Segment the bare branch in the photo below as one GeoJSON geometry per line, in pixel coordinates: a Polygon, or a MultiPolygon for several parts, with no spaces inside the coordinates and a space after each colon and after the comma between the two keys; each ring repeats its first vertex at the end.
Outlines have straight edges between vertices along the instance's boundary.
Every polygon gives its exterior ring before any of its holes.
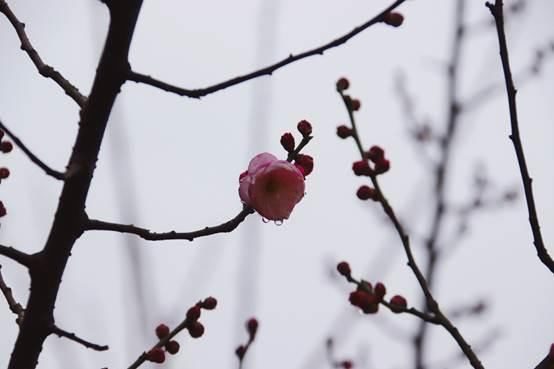
{"type": "Polygon", "coordinates": [[[40,168],[48,175],[56,179],[60,180],[64,180],[65,174],[51,168],[42,161],[34,154],[30,151],[22,141],[6,127],[0,119],[0,129],[4,131],[23,152],[27,155],[30,160],[40,168]]]}
{"type": "Polygon", "coordinates": [[[410,308],[403,308],[396,306],[393,308],[391,304],[384,300],[380,303],[385,306],[390,310],[396,313],[406,313],[417,317],[426,322],[437,325],[441,324],[440,320],[434,316],[416,309],[412,307],[410,308]]]}
{"type": "Polygon", "coordinates": [[[494,5],[488,2],[486,4],[495,20],[499,43],[500,54],[503,70],[508,100],[511,126],[511,133],[510,138],[513,143],[522,179],[529,216],[529,220],[538,257],[543,264],[554,274],[554,261],[549,254],[543,241],[536,209],[532,186],[532,180],[529,174],[525,158],[523,147],[520,136],[516,100],[516,91],[513,80],[510,65],[507,45],[504,28],[503,5],[503,0],[495,0],[494,5]]]}
{"type": "Polygon", "coordinates": [[[81,107],[85,105],[87,98],[79,92],[78,88],[73,85],[52,67],[44,63],[37,51],[33,47],[25,31],[25,24],[19,21],[19,20],[11,10],[5,0],[0,0],[0,12],[6,16],[14,28],[21,42],[21,49],[25,51],[32,61],[39,73],[43,76],[51,79],[59,85],[64,91],[70,97],[81,107]]]}
{"type": "Polygon", "coordinates": [[[88,220],[85,226],[85,230],[90,231],[90,230],[109,231],[132,234],[134,234],[146,240],[154,241],[167,240],[185,240],[192,241],[197,238],[219,233],[229,233],[238,227],[240,223],[242,223],[248,215],[254,213],[253,209],[249,207],[244,207],[243,210],[230,220],[219,225],[210,227],[206,227],[200,230],[188,232],[178,232],[172,231],[159,233],[153,232],[147,229],[134,226],[107,222],[93,219],[88,220]]]}
{"type": "Polygon", "coordinates": [[[5,282],[2,275],[1,270],[1,264],[0,266],[0,289],[6,300],[10,309],[17,317],[16,321],[19,325],[22,320],[24,315],[24,310],[23,306],[16,301],[14,297],[11,289],[5,282]]]}
{"type": "Polygon", "coordinates": [[[0,255],[2,255],[13,260],[14,261],[30,269],[31,265],[32,256],[28,254],[18,250],[12,247],[0,245],[0,255]]]}
{"type": "Polygon", "coordinates": [[[308,57],[316,55],[322,55],[329,49],[342,45],[355,36],[371,26],[382,21],[384,15],[401,5],[406,0],[397,0],[377,15],[363,24],[355,28],[348,33],[319,47],[306,51],[296,55],[291,54],[286,58],[276,63],[256,71],[240,76],[235,77],[228,80],[205,88],[197,89],[186,89],[172,85],[156,79],[150,76],[131,71],[128,74],[127,79],[134,82],[147,84],[165,91],[192,98],[200,98],[207,95],[264,75],[270,75],[275,71],[287,65],[308,57]]]}
{"type": "Polygon", "coordinates": [[[68,332],[54,325],[51,328],[51,333],[56,335],[61,338],[65,338],[71,340],[80,344],[90,349],[98,351],[105,351],[110,348],[106,345],[99,345],[85,340],[75,335],[74,333],[68,332]]]}

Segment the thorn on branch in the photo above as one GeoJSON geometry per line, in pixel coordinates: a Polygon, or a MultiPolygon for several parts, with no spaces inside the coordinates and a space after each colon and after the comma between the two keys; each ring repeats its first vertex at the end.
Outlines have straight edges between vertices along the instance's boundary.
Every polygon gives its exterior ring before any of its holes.
{"type": "Polygon", "coordinates": [[[5,282],[2,275],[1,270],[1,264],[0,266],[0,289],[6,300],[11,311],[17,316],[16,322],[19,326],[21,324],[23,319],[25,310],[22,305],[17,302],[14,297],[11,289],[5,282]]]}

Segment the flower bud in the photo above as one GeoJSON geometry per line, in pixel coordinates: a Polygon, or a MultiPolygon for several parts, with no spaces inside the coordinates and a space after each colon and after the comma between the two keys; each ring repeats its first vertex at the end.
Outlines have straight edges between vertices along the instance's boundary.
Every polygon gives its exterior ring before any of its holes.
{"type": "Polygon", "coordinates": [[[404,16],[400,13],[396,12],[390,12],[385,14],[383,18],[383,22],[388,25],[393,27],[397,27],[401,26],[404,20],[404,16]]]}
{"type": "Polygon", "coordinates": [[[337,269],[339,273],[345,277],[350,277],[351,275],[351,270],[349,264],[346,262],[344,261],[337,264],[337,269]]]}
{"type": "Polygon", "coordinates": [[[351,99],[349,103],[350,108],[354,111],[358,111],[361,107],[361,103],[359,99],[351,99]]]}
{"type": "Polygon", "coordinates": [[[167,351],[167,352],[173,355],[177,354],[180,348],[180,344],[176,341],[173,340],[166,343],[165,347],[167,351]]]}
{"type": "Polygon", "coordinates": [[[310,123],[304,119],[297,124],[297,128],[300,133],[301,133],[303,137],[307,137],[311,135],[312,131],[312,127],[310,123]]]}
{"type": "Polygon", "coordinates": [[[336,130],[337,136],[338,136],[343,139],[350,137],[351,137],[353,132],[351,128],[346,126],[347,125],[341,125],[337,127],[337,132],[336,130]]]}
{"type": "Polygon", "coordinates": [[[163,363],[165,360],[165,353],[162,348],[158,347],[156,347],[152,349],[146,354],[146,359],[149,361],[156,363],[163,363]]]}
{"type": "Polygon", "coordinates": [[[343,369],[351,369],[353,368],[353,364],[352,361],[348,360],[347,360],[340,362],[340,367],[343,369]]]}
{"type": "Polygon", "coordinates": [[[308,176],[313,170],[314,162],[312,157],[308,155],[300,154],[298,154],[295,160],[295,163],[303,168],[303,172],[304,176],[308,176]]]}
{"type": "Polygon", "coordinates": [[[293,136],[290,132],[286,132],[288,133],[284,133],[281,137],[280,142],[282,146],[287,152],[291,152],[294,150],[295,146],[295,140],[293,136]]]}
{"type": "Polygon", "coordinates": [[[188,309],[186,315],[186,319],[190,321],[197,321],[199,318],[201,314],[201,310],[200,306],[196,305],[188,309]]]}
{"type": "Polygon", "coordinates": [[[404,297],[399,295],[396,295],[391,298],[390,302],[391,306],[391,310],[396,313],[400,312],[407,307],[407,302],[405,298],[404,297]]]}
{"type": "Polygon", "coordinates": [[[4,217],[7,213],[7,211],[2,201],[0,201],[0,217],[4,217]]]}
{"type": "Polygon", "coordinates": [[[357,176],[368,176],[371,174],[371,170],[368,163],[364,160],[353,162],[352,169],[357,176]]]}
{"type": "Polygon", "coordinates": [[[347,78],[343,77],[341,77],[336,83],[336,90],[340,92],[345,90],[349,88],[349,81],[347,78]]]}
{"type": "Polygon", "coordinates": [[[190,334],[192,338],[197,338],[201,337],[204,333],[205,329],[203,325],[199,322],[198,321],[194,321],[189,327],[188,325],[189,334],[190,334]]]}
{"type": "Polygon", "coordinates": [[[382,300],[386,293],[386,288],[384,284],[380,282],[377,282],[374,288],[374,291],[375,295],[380,299],[378,300],[382,300]]]}
{"type": "Polygon", "coordinates": [[[213,297],[210,296],[203,301],[200,304],[202,308],[208,310],[212,310],[216,308],[217,304],[217,300],[213,297]]]}
{"type": "Polygon", "coordinates": [[[163,324],[159,324],[156,328],[155,331],[156,335],[160,340],[168,335],[169,335],[170,331],[169,327],[167,325],[163,324]]]}
{"type": "Polygon", "coordinates": [[[363,186],[360,186],[356,193],[357,197],[361,200],[366,200],[370,199],[377,200],[377,195],[376,190],[366,185],[361,185],[363,186]]]}
{"type": "Polygon", "coordinates": [[[9,169],[5,167],[1,167],[3,168],[0,168],[0,179],[5,179],[9,177],[10,173],[9,169]]]}
{"type": "Polygon", "coordinates": [[[374,145],[365,154],[366,157],[374,163],[384,159],[384,150],[379,146],[374,145]]]}
{"type": "Polygon", "coordinates": [[[385,159],[384,159],[377,161],[375,164],[375,170],[376,174],[382,174],[386,172],[390,169],[390,164],[389,160],[385,159]]]}
{"type": "Polygon", "coordinates": [[[0,151],[4,152],[2,153],[7,153],[11,152],[13,148],[13,144],[9,141],[4,141],[0,142],[0,151]]]}
{"type": "Polygon", "coordinates": [[[252,340],[255,336],[258,328],[258,322],[256,318],[252,318],[248,320],[246,324],[246,328],[252,340]]]}

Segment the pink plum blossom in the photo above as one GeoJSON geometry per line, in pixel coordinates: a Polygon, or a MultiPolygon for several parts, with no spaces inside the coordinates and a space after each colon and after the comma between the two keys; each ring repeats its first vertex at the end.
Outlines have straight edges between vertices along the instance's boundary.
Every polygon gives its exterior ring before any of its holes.
{"type": "Polygon", "coordinates": [[[256,210],[260,215],[269,220],[281,220],[288,219],[295,205],[301,200],[304,195],[305,186],[303,173],[294,165],[284,160],[280,160],[270,153],[262,153],[257,155],[250,161],[248,170],[242,173],[239,179],[239,195],[242,201],[256,210]]]}

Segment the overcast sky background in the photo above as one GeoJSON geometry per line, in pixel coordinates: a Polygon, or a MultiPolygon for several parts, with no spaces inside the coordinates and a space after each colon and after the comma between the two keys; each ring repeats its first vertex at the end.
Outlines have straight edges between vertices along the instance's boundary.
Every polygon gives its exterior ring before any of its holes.
{"type": "MultiPolygon", "coordinates": [[[[238,177],[254,154],[266,151],[285,157],[278,140],[284,131],[294,131],[299,119],[312,121],[315,138],[304,151],[315,158],[315,170],[307,179],[307,194],[284,225],[264,224],[258,215],[251,216],[234,232],[193,241],[149,242],[112,233],[86,233],[75,245],[54,311],[58,325],[92,341],[111,346],[108,352],[96,353],[69,341],[48,337],[39,368],[125,368],[156,341],[152,329],[162,321],[173,327],[182,320],[187,307],[211,294],[221,302],[216,310],[202,315],[207,333],[198,341],[184,333],[179,336],[183,351],[168,360],[167,368],[237,368],[234,348],[247,339],[242,322],[253,314],[261,321],[259,334],[247,360],[250,368],[325,369],[324,344],[326,337],[337,335],[338,356],[366,360],[365,368],[411,368],[412,346],[398,337],[417,327],[417,319],[384,311],[375,316],[360,316],[348,303],[348,285],[329,276],[337,261],[349,260],[356,276],[385,282],[391,294],[399,293],[421,308],[421,296],[398,239],[373,203],[361,203],[354,194],[363,181],[351,173],[351,163],[358,158],[353,142],[337,139],[334,129],[348,118],[334,87],[338,76],[348,76],[352,94],[363,102],[357,117],[365,146],[383,145],[391,161],[391,171],[382,177],[383,190],[415,238],[428,227],[432,189],[428,170],[409,137],[395,89],[395,73],[403,71],[419,112],[441,130],[445,114],[445,65],[450,49],[454,1],[407,1],[399,10],[406,16],[405,24],[397,29],[378,24],[335,50],[285,67],[270,77],[263,77],[194,101],[131,82],[124,85],[109,124],[87,204],[89,217],[140,225],[156,231],[187,231],[221,223],[242,209],[237,193],[238,177]]],[[[216,1],[145,1],[129,57],[135,70],[187,88],[205,87],[334,39],[374,16],[390,1],[216,1]]],[[[554,340],[554,278],[535,256],[524,202],[521,197],[515,204],[479,214],[470,221],[470,232],[441,264],[435,294],[445,311],[485,298],[491,308],[480,318],[455,321],[466,338],[477,346],[493,334],[495,343],[480,355],[487,368],[534,368],[554,340]]],[[[45,162],[61,171],[67,162],[78,127],[78,107],[52,82],[38,75],[5,17],[0,17],[0,118],[45,162]]],[[[9,2],[44,61],[57,69],[88,95],[108,23],[108,12],[99,1],[19,1],[9,2]]],[[[478,163],[485,167],[497,191],[522,187],[509,133],[508,111],[503,88],[485,103],[463,116],[455,144],[448,196],[453,203],[461,203],[472,195],[472,176],[478,163]]],[[[549,59],[537,78],[516,80],[522,134],[545,241],[554,255],[554,175],[551,168],[554,155],[554,58],[549,59]]],[[[46,176],[17,149],[0,159],[13,173],[0,187],[0,197],[9,213],[1,222],[0,242],[32,253],[40,250],[46,240],[62,184],[46,176]]],[[[535,50],[554,41],[551,19],[554,5],[550,0],[531,0],[525,10],[508,24],[508,42],[514,72],[529,67],[535,50]]],[[[496,35],[490,26],[469,37],[462,58],[461,99],[487,86],[502,83],[496,35]]],[[[18,327],[3,300],[0,304],[0,368],[7,365],[18,327]]],[[[23,269],[2,257],[2,273],[22,304],[27,300],[28,278],[23,269]]],[[[439,328],[433,328],[429,363],[442,362],[458,353],[453,340],[439,328]]],[[[492,19],[481,1],[468,1],[468,23],[477,25],[492,19]]],[[[432,368],[469,368],[462,360],[456,365],[437,365],[432,368]]]]}

